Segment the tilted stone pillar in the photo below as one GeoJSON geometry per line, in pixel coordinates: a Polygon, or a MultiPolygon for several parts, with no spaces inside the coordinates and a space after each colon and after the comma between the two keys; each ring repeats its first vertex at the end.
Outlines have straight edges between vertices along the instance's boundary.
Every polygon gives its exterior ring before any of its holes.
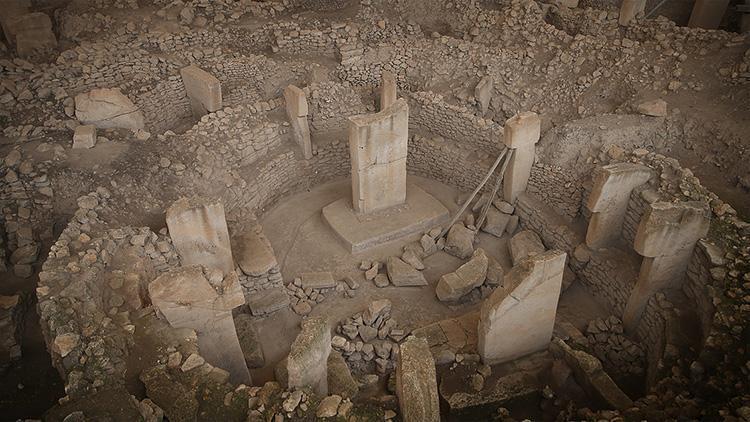
{"type": "Polygon", "coordinates": [[[623,0],[621,6],[619,14],[619,24],[623,26],[627,26],[638,14],[643,14],[645,10],[646,0],[623,0]]]}
{"type": "Polygon", "coordinates": [[[695,28],[714,29],[718,29],[729,5],[730,1],[728,0],[697,0],[694,4],[688,24],[688,27],[695,28]]]}
{"type": "Polygon", "coordinates": [[[402,421],[407,422],[440,422],[440,412],[435,363],[427,341],[423,338],[411,336],[401,344],[396,371],[396,392],[398,397],[402,421]]]}
{"type": "Polygon", "coordinates": [[[352,203],[354,210],[360,213],[370,213],[403,204],[406,199],[406,170],[409,108],[405,99],[399,99],[386,109],[375,114],[354,116],[349,118],[350,122],[349,141],[352,170],[352,188],[353,194],[352,203]]]}
{"type": "Polygon", "coordinates": [[[179,255],[183,266],[200,265],[210,268],[220,269],[225,274],[234,271],[234,266],[229,235],[223,205],[219,202],[210,202],[197,199],[180,198],[168,209],[166,215],[166,220],[170,236],[179,255]]]}
{"type": "Polygon", "coordinates": [[[288,383],[289,389],[312,388],[314,392],[324,397],[328,393],[327,375],[328,377],[327,363],[331,350],[331,339],[330,328],[326,320],[322,318],[310,318],[302,321],[302,330],[293,343],[287,361],[288,383]]]}
{"type": "Polygon", "coordinates": [[[506,274],[502,286],[497,288],[487,300],[482,304],[478,329],[478,349],[483,361],[490,365],[510,361],[528,354],[547,348],[552,336],[553,329],[567,254],[557,250],[551,250],[533,256],[522,261],[506,274]]]}
{"type": "Polygon", "coordinates": [[[397,80],[395,75],[391,72],[387,71],[383,71],[381,75],[380,100],[380,111],[384,110],[397,101],[397,80]]]}
{"type": "Polygon", "coordinates": [[[312,159],[312,153],[311,134],[307,117],[309,113],[309,108],[306,96],[303,90],[293,85],[288,85],[284,91],[287,115],[291,124],[293,136],[296,142],[300,147],[305,159],[312,159]]]}
{"type": "Polygon", "coordinates": [[[229,371],[231,382],[249,384],[251,379],[235,328],[231,310],[245,303],[244,296],[241,290],[237,274],[232,271],[222,278],[213,276],[210,269],[205,272],[200,266],[179,267],[163,274],[150,283],[148,287],[149,295],[153,304],[165,317],[172,327],[179,328],[189,328],[196,331],[199,351],[209,364],[229,371]]]}
{"type": "Polygon", "coordinates": [[[539,141],[541,132],[541,120],[537,113],[531,112],[522,112],[507,120],[504,129],[504,144],[514,152],[507,169],[503,181],[503,196],[505,201],[512,204],[516,201],[518,195],[526,190],[535,156],[535,144],[539,141]]]}
{"type": "Polygon", "coordinates": [[[644,257],[635,287],[632,291],[624,312],[623,321],[625,329],[630,333],[635,332],[647,303],[651,296],[663,289],[678,287],[683,280],[696,243],[708,234],[711,210],[706,203],[694,201],[676,203],[658,202],[651,205],[642,218],[634,242],[634,249],[644,257]]]}
{"type": "Polygon", "coordinates": [[[592,213],[586,236],[586,244],[592,248],[600,248],[608,246],[620,236],[631,193],[635,187],[642,185],[650,179],[651,173],[649,168],[641,165],[630,163],[618,163],[597,168],[593,175],[593,187],[585,205],[592,213]]]}
{"type": "Polygon", "coordinates": [[[196,66],[192,65],[181,69],[180,73],[195,117],[201,117],[206,114],[220,110],[222,107],[222,95],[220,81],[212,75],[196,66]]]}

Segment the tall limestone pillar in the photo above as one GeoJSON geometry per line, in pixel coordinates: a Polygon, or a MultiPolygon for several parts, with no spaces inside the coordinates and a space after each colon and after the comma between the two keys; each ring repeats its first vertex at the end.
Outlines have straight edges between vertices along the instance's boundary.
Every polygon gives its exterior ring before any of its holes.
{"type": "Polygon", "coordinates": [[[405,99],[399,99],[389,107],[375,114],[361,115],[350,117],[349,141],[352,170],[352,204],[355,212],[367,214],[402,204],[406,201],[406,169],[409,107],[405,99]]]}
{"type": "Polygon", "coordinates": [[[539,141],[541,132],[541,120],[537,113],[531,112],[522,112],[507,120],[504,129],[504,142],[507,148],[511,149],[513,154],[503,180],[503,197],[506,202],[514,204],[519,194],[526,190],[535,156],[535,144],[539,141]]]}
{"type": "Polygon", "coordinates": [[[305,92],[301,89],[293,85],[288,85],[284,91],[284,95],[286,106],[286,110],[292,129],[293,136],[296,142],[301,148],[304,158],[308,160],[312,158],[312,153],[311,134],[308,121],[309,107],[306,97],[305,92]]]}
{"type": "Polygon", "coordinates": [[[381,76],[380,97],[380,111],[384,110],[389,107],[396,102],[397,98],[397,80],[395,75],[391,72],[387,71],[383,71],[381,76]]]}
{"type": "Polygon", "coordinates": [[[192,198],[181,198],[168,209],[166,215],[166,220],[170,236],[179,255],[183,266],[200,265],[221,270],[225,275],[233,271],[235,267],[232,254],[229,235],[223,205],[219,202],[214,202],[192,198]]]}
{"type": "Polygon", "coordinates": [[[623,323],[627,332],[635,333],[648,301],[658,291],[668,288],[678,287],[683,280],[696,243],[708,234],[711,210],[706,203],[697,201],[676,203],[660,202],[652,204],[650,209],[646,211],[639,225],[633,248],[644,257],[635,287],[632,291],[624,312],[623,323]]]}
{"type": "Polygon", "coordinates": [[[618,163],[596,168],[594,172],[592,190],[585,205],[592,213],[586,236],[586,244],[591,248],[600,248],[608,246],[620,236],[631,193],[634,188],[647,182],[650,178],[651,172],[648,167],[631,163],[618,163]]]}

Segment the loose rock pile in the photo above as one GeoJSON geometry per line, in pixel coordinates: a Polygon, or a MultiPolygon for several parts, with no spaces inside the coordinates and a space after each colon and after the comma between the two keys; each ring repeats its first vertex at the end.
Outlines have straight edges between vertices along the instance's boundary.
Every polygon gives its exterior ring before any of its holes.
{"type": "Polygon", "coordinates": [[[361,373],[366,373],[370,362],[375,361],[377,373],[384,376],[394,368],[394,361],[398,355],[398,343],[404,339],[407,333],[404,329],[400,329],[395,319],[391,318],[391,302],[386,299],[372,301],[365,311],[354,315],[343,322],[337,328],[337,335],[332,338],[332,345],[334,349],[340,351],[351,367],[361,373]]]}

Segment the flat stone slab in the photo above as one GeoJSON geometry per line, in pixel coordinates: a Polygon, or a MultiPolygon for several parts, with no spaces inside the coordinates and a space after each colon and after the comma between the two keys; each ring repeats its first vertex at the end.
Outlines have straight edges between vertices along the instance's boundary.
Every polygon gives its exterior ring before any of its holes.
{"type": "Polygon", "coordinates": [[[267,289],[253,294],[246,298],[249,307],[253,316],[258,316],[267,315],[289,306],[289,298],[284,289],[279,287],[267,289]]]}
{"type": "Polygon", "coordinates": [[[302,273],[300,276],[302,287],[304,289],[328,289],[335,288],[337,283],[330,272],[309,272],[307,273],[302,273]]]}
{"type": "Polygon", "coordinates": [[[437,199],[414,184],[408,184],[406,202],[402,205],[371,214],[358,214],[353,210],[350,198],[343,198],[323,208],[322,212],[323,218],[346,247],[353,253],[360,252],[373,247],[431,229],[436,226],[446,224],[450,217],[448,209],[437,199]]]}

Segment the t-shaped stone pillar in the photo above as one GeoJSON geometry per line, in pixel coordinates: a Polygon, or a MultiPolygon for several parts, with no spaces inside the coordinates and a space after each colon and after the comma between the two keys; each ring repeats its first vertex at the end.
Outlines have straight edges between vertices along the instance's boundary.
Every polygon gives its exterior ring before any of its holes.
{"type": "Polygon", "coordinates": [[[361,115],[350,117],[349,141],[352,170],[352,188],[353,194],[352,203],[355,211],[366,214],[403,204],[406,199],[406,165],[408,141],[408,127],[409,107],[405,99],[399,99],[389,107],[375,114],[361,115]]]}
{"type": "Polygon", "coordinates": [[[208,362],[217,367],[227,370],[233,383],[250,384],[250,376],[234,325],[232,310],[244,304],[245,300],[241,290],[237,274],[233,271],[223,277],[216,277],[211,274],[211,270],[207,270],[208,278],[200,266],[192,266],[173,269],[159,276],[148,285],[148,292],[153,304],[165,317],[172,327],[179,328],[189,328],[196,331],[199,351],[208,362]]]}
{"type": "Polygon", "coordinates": [[[293,85],[288,85],[284,91],[287,115],[291,124],[293,136],[296,142],[300,147],[305,159],[311,159],[312,155],[311,134],[307,117],[309,113],[309,108],[305,93],[303,90],[293,85]]]}
{"type": "Polygon", "coordinates": [[[396,76],[391,72],[387,71],[383,71],[381,75],[380,100],[380,111],[384,110],[396,102],[397,98],[397,83],[396,76]]]}
{"type": "Polygon", "coordinates": [[[179,255],[183,266],[200,265],[210,268],[216,268],[227,274],[234,270],[234,265],[226,220],[223,205],[219,202],[210,202],[197,199],[180,198],[168,209],[166,215],[166,221],[170,236],[179,255]]]}
{"type": "Polygon", "coordinates": [[[196,66],[191,65],[181,69],[180,73],[189,99],[194,116],[199,118],[208,113],[215,112],[222,108],[222,95],[220,81],[212,75],[196,66]]]}
{"type": "Polygon", "coordinates": [[[596,168],[593,175],[593,187],[585,205],[592,213],[586,236],[586,244],[592,248],[600,248],[608,246],[620,236],[631,193],[634,188],[645,183],[650,179],[651,173],[649,167],[631,163],[618,163],[596,168]]]}
{"type": "Polygon", "coordinates": [[[541,120],[535,112],[522,112],[507,120],[504,129],[504,144],[514,152],[510,161],[503,180],[503,196],[505,201],[512,204],[516,201],[518,195],[526,190],[535,155],[535,144],[540,140],[541,126],[541,120]]]}
{"type": "Polygon", "coordinates": [[[631,294],[624,312],[623,321],[626,331],[633,334],[636,330],[649,298],[660,290],[678,286],[683,280],[695,246],[698,240],[707,236],[710,224],[710,209],[706,203],[694,201],[676,203],[658,202],[651,205],[642,218],[634,242],[634,249],[644,257],[636,285],[631,294]]]}
{"type": "Polygon", "coordinates": [[[487,300],[482,304],[478,328],[478,350],[484,363],[491,365],[509,361],[546,348],[551,340],[567,254],[557,250],[550,250],[533,256],[522,261],[506,274],[502,286],[497,288],[487,300]]]}

